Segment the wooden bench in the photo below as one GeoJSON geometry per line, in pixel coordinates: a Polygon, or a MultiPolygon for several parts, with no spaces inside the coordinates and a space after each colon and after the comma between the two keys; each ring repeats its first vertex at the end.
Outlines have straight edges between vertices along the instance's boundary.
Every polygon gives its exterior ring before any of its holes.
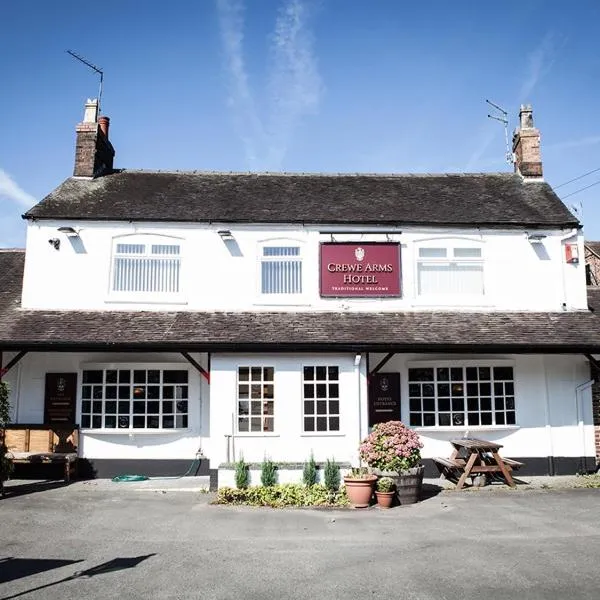
{"type": "Polygon", "coordinates": [[[463,459],[457,458],[434,457],[433,460],[438,468],[441,476],[451,480],[458,479],[458,474],[464,470],[465,462],[463,459]]]}
{"type": "Polygon", "coordinates": [[[505,465],[510,466],[513,470],[517,470],[525,465],[524,464],[524,463],[511,459],[507,458],[503,458],[503,461],[505,465]]]}
{"type": "Polygon", "coordinates": [[[79,434],[78,425],[50,425],[44,424],[22,425],[17,424],[8,426],[0,432],[3,437],[8,451],[7,456],[13,464],[47,465],[52,464],[63,464],[63,478],[66,483],[70,482],[71,478],[77,476],[77,469],[79,434]]]}

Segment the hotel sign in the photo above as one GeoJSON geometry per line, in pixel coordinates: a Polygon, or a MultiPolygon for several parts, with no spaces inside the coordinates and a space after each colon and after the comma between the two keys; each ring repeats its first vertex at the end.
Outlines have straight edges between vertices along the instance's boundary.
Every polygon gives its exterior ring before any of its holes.
{"type": "Polygon", "coordinates": [[[400,296],[400,243],[363,242],[365,243],[322,243],[320,249],[320,293],[322,297],[389,297],[400,296]]]}

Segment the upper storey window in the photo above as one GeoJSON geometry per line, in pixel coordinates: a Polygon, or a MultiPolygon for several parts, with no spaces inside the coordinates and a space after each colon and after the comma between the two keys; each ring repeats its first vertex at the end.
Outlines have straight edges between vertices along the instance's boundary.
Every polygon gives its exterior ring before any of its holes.
{"type": "Polygon", "coordinates": [[[423,297],[432,296],[480,296],[484,294],[484,266],[482,252],[482,248],[468,245],[461,246],[459,242],[452,244],[446,244],[442,242],[435,246],[418,247],[417,274],[418,295],[423,297]]]}
{"type": "Polygon", "coordinates": [[[299,297],[303,292],[302,245],[298,242],[282,240],[272,240],[259,244],[259,274],[260,284],[259,288],[261,296],[270,299],[299,297]]]}
{"type": "Polygon", "coordinates": [[[161,236],[138,235],[118,238],[114,239],[111,284],[111,293],[118,295],[126,295],[130,297],[137,297],[142,296],[151,298],[170,297],[176,296],[181,290],[181,249],[180,240],[161,236]]]}

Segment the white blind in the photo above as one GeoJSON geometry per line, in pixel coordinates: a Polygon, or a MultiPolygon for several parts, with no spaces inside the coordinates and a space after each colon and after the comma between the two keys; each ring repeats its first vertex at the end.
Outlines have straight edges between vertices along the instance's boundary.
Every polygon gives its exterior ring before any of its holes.
{"type": "Polygon", "coordinates": [[[142,244],[116,244],[113,268],[113,292],[148,292],[175,293],[179,292],[180,280],[180,245],[142,244]]]}
{"type": "Polygon", "coordinates": [[[419,252],[418,273],[418,295],[482,295],[484,291],[483,266],[480,248],[420,248],[419,252]]]}
{"type": "Polygon", "coordinates": [[[302,291],[302,264],[299,247],[283,247],[269,246],[263,248],[263,252],[261,260],[261,292],[264,294],[300,294],[302,291]]]}

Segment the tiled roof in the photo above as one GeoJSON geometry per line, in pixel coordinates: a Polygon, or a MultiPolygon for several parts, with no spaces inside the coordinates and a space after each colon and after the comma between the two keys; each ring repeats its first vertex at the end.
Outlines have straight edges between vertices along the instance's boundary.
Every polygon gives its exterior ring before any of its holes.
{"type": "Polygon", "coordinates": [[[547,183],[526,181],[516,174],[379,175],[358,174],[354,175],[191,173],[140,172],[124,170],[92,180],[69,178],[26,214],[27,218],[53,219],[268,223],[287,223],[465,225],[488,226],[571,227],[579,224],[547,183]]]}
{"type": "Polygon", "coordinates": [[[585,241],[585,247],[592,252],[597,256],[600,257],[600,241],[585,241]]]}
{"type": "Polygon", "coordinates": [[[0,349],[63,350],[80,348],[97,349],[198,350],[256,351],[261,350],[317,351],[322,350],[369,350],[417,352],[437,351],[460,352],[600,352],[600,317],[588,311],[551,313],[511,312],[498,313],[433,311],[429,312],[374,313],[338,312],[243,312],[59,311],[23,310],[19,308],[24,260],[24,252],[0,252],[0,349]]]}

